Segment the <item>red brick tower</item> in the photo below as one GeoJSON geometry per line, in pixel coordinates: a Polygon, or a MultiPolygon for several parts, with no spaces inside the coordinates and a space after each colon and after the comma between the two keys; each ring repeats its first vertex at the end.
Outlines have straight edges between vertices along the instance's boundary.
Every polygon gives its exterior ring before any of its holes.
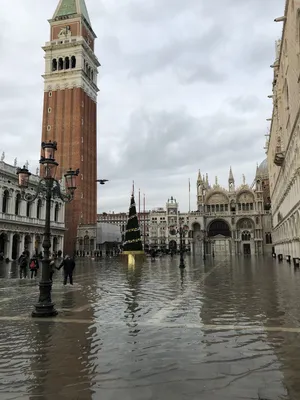
{"type": "Polygon", "coordinates": [[[58,148],[56,159],[59,164],[57,178],[61,179],[68,168],[80,169],[75,197],[72,203],[66,205],[66,211],[65,220],[67,229],[64,248],[65,253],[73,254],[76,246],[77,226],[82,225],[96,224],[97,218],[97,125],[97,68],[101,65],[94,53],[94,43],[96,36],[93,31],[87,10],[85,0],[60,0],[53,17],[49,22],[51,29],[50,40],[43,48],[45,52],[44,101],[42,136],[43,141],[57,141],[58,148]]]}

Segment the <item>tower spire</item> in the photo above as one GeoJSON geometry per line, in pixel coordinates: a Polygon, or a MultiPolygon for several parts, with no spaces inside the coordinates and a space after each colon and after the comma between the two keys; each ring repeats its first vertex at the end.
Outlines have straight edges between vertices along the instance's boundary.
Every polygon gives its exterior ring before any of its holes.
{"type": "Polygon", "coordinates": [[[198,172],[198,176],[197,181],[200,182],[202,181],[201,172],[199,168],[198,172]]]}
{"type": "Polygon", "coordinates": [[[86,5],[85,0],[59,0],[58,6],[57,7],[53,16],[53,19],[56,20],[67,18],[73,18],[77,16],[80,16],[84,18],[89,25],[91,25],[91,23],[87,9],[86,5]]]}
{"type": "Polygon", "coordinates": [[[232,170],[232,167],[230,166],[229,176],[228,181],[229,191],[234,191],[235,187],[233,186],[235,186],[235,182],[232,170]]]}
{"type": "Polygon", "coordinates": [[[229,181],[234,181],[234,179],[232,171],[232,167],[230,165],[229,177],[229,181]]]}

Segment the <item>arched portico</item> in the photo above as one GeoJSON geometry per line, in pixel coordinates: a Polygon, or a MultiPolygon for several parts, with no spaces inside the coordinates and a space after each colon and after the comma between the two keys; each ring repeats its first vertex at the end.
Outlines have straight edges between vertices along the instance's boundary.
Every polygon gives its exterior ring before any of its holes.
{"type": "Polygon", "coordinates": [[[8,237],[6,233],[4,233],[4,232],[0,234],[0,254],[4,257],[6,256],[7,248],[8,237]]]}
{"type": "Polygon", "coordinates": [[[175,240],[171,240],[169,243],[169,250],[174,252],[175,251],[176,253],[177,249],[177,244],[175,240]]]}
{"type": "Polygon", "coordinates": [[[236,228],[237,228],[236,235],[237,240],[236,245],[237,248],[236,251],[239,254],[249,255],[254,254],[258,252],[256,248],[255,249],[254,233],[255,229],[254,222],[251,218],[242,218],[237,221],[236,228]]]}
{"type": "Polygon", "coordinates": [[[199,222],[194,222],[192,225],[192,236],[193,240],[191,248],[193,254],[197,255],[201,254],[202,244],[201,227],[199,222]]]}
{"type": "Polygon", "coordinates": [[[20,249],[20,235],[18,234],[14,234],[13,238],[12,247],[12,254],[11,256],[12,260],[17,260],[21,254],[20,249]]]}
{"type": "Polygon", "coordinates": [[[231,254],[232,250],[232,241],[231,236],[232,236],[229,224],[225,220],[221,219],[217,219],[212,221],[208,226],[207,232],[208,240],[208,246],[210,247],[210,251],[212,255],[227,255],[231,254]]]}

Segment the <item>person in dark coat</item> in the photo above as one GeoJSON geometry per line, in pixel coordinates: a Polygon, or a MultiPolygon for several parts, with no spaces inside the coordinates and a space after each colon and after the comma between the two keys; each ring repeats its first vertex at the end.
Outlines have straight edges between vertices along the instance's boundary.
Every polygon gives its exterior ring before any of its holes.
{"type": "Polygon", "coordinates": [[[64,280],[63,284],[66,285],[69,276],[69,278],[70,284],[73,285],[73,273],[75,266],[75,261],[68,255],[66,255],[64,259],[61,263],[59,267],[56,269],[60,270],[63,266],[64,272],[64,280]]]}
{"type": "Polygon", "coordinates": [[[18,262],[19,264],[19,270],[20,278],[21,280],[23,275],[25,279],[27,276],[27,270],[29,258],[28,252],[24,251],[19,258],[18,262]]]}

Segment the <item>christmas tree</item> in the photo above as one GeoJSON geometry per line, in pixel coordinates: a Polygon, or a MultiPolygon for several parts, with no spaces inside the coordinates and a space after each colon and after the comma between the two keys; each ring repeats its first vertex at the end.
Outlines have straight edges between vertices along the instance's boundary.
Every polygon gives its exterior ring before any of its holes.
{"type": "Polygon", "coordinates": [[[126,227],[125,235],[125,239],[123,248],[123,252],[130,253],[139,253],[143,252],[143,247],[141,239],[141,235],[139,225],[139,223],[136,211],[136,207],[134,197],[134,193],[132,193],[130,205],[129,210],[129,215],[126,227]]]}

